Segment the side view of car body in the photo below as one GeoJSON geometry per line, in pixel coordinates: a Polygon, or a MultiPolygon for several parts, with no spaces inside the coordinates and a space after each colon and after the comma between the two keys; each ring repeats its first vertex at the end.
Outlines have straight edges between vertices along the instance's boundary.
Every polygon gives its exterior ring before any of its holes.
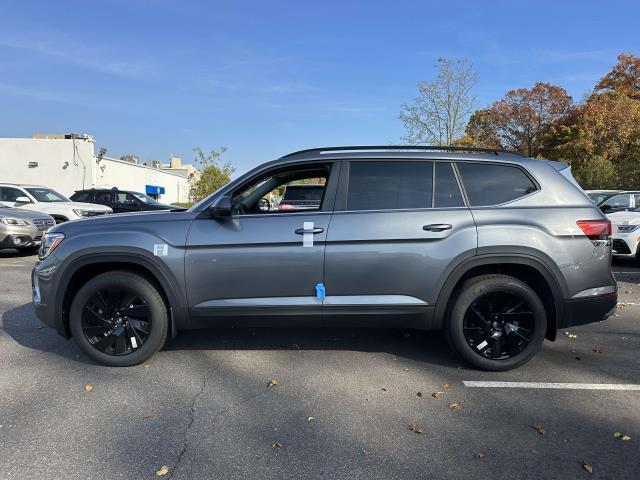
{"type": "Polygon", "coordinates": [[[114,213],[129,213],[141,211],[180,210],[187,210],[183,208],[164,204],[145,194],[140,192],[131,191],[114,188],[109,189],[91,188],[93,189],[78,190],[69,198],[73,201],[80,202],[87,202],[95,204],[103,205],[112,209],[114,213]]]}
{"type": "Polygon", "coordinates": [[[505,370],[517,367],[535,356],[545,338],[554,340],[558,329],[603,320],[613,313],[617,300],[617,286],[611,271],[611,223],[567,175],[567,165],[493,150],[386,146],[382,147],[338,147],[297,152],[259,166],[183,212],[160,212],[109,216],[59,225],[48,232],[32,276],[34,305],[39,318],[65,336],[73,336],[84,351],[99,363],[117,366],[133,365],[146,360],[179,330],[219,325],[271,325],[275,324],[389,326],[444,331],[451,346],[472,365],[486,370],[505,370]],[[288,185],[318,179],[324,189],[317,209],[285,212],[261,208],[264,198],[288,185]]]}
{"type": "Polygon", "coordinates": [[[112,213],[111,209],[105,206],[87,203],[74,202],[52,189],[43,186],[33,185],[0,184],[0,203],[6,206],[45,213],[53,217],[58,224],[70,220],[103,215],[112,213]]]}
{"type": "Polygon", "coordinates": [[[46,230],[55,225],[54,219],[46,214],[11,208],[5,206],[0,204],[0,249],[14,248],[22,252],[35,252],[40,246],[41,238],[46,230]]]}

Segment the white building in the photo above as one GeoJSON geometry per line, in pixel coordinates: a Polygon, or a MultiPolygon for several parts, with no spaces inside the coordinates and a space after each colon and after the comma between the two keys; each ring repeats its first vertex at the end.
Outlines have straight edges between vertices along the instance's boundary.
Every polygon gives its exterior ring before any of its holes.
{"type": "Polygon", "coordinates": [[[148,193],[164,203],[189,202],[189,177],[181,171],[165,170],[104,156],[95,156],[95,142],[90,135],[37,135],[31,138],[0,138],[0,183],[13,183],[45,185],[67,196],[71,195],[77,190],[88,188],[105,186],[148,193]]]}

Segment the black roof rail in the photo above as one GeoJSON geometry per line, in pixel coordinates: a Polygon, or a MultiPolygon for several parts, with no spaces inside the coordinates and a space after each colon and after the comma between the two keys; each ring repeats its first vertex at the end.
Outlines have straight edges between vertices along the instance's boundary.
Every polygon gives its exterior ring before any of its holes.
{"type": "Polygon", "coordinates": [[[287,158],[309,153],[315,153],[320,154],[324,152],[355,151],[381,150],[394,151],[405,151],[409,150],[426,151],[461,152],[485,153],[497,155],[502,154],[515,155],[527,158],[518,152],[500,149],[483,148],[475,147],[451,146],[428,146],[420,145],[416,146],[410,145],[387,145],[379,146],[351,146],[312,148],[298,151],[290,153],[279,158],[287,158]]]}

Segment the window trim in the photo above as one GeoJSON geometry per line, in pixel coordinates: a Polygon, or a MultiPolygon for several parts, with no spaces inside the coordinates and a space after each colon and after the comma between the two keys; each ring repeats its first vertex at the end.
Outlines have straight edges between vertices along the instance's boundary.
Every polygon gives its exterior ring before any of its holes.
{"type": "Polygon", "coordinates": [[[477,209],[490,208],[502,206],[527,198],[540,192],[542,188],[540,184],[532,174],[526,169],[520,165],[512,163],[496,162],[485,161],[481,162],[477,162],[460,160],[457,160],[452,162],[457,175],[458,175],[459,184],[462,190],[465,201],[469,209],[477,209]],[[536,190],[525,195],[498,204],[480,205],[475,206],[471,204],[463,181],[461,173],[458,168],[459,163],[489,165],[504,166],[519,169],[533,184],[536,188],[536,190]]]}

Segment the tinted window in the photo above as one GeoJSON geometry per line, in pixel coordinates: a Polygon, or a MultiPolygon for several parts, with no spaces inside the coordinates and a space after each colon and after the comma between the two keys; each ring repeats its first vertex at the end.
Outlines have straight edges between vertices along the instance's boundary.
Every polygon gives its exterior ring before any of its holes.
{"type": "Polygon", "coordinates": [[[481,206],[501,204],[524,196],[535,191],[537,187],[520,168],[504,165],[472,163],[461,163],[457,163],[469,201],[472,206],[481,206]]]}
{"type": "Polygon", "coordinates": [[[429,208],[432,204],[432,194],[433,166],[432,162],[365,162],[353,161],[350,165],[347,205],[348,210],[400,209],[409,208],[429,208]]]}
{"type": "Polygon", "coordinates": [[[604,201],[602,205],[607,205],[613,208],[628,208],[630,205],[630,198],[629,194],[619,194],[621,195],[616,195],[609,198],[604,201]]]}
{"type": "Polygon", "coordinates": [[[25,195],[21,190],[13,188],[7,187],[0,187],[0,201],[15,202],[17,198],[25,195]]]}
{"type": "Polygon", "coordinates": [[[110,191],[96,191],[95,194],[95,203],[106,205],[111,205],[112,203],[112,192],[110,191]]]}
{"type": "Polygon", "coordinates": [[[91,191],[80,191],[75,193],[69,198],[72,200],[78,202],[89,202],[91,201],[92,193],[91,191]]]}
{"type": "Polygon", "coordinates": [[[116,192],[116,204],[127,206],[135,206],[140,204],[140,201],[133,195],[129,193],[125,192],[116,192]]]}
{"type": "Polygon", "coordinates": [[[324,185],[315,186],[297,185],[291,185],[287,186],[283,197],[283,201],[302,200],[311,200],[319,202],[322,198],[323,193],[324,189],[324,185]]]}
{"type": "Polygon", "coordinates": [[[449,207],[457,207],[465,205],[459,188],[451,163],[436,162],[435,167],[434,207],[438,207],[442,208],[449,207]]]}

